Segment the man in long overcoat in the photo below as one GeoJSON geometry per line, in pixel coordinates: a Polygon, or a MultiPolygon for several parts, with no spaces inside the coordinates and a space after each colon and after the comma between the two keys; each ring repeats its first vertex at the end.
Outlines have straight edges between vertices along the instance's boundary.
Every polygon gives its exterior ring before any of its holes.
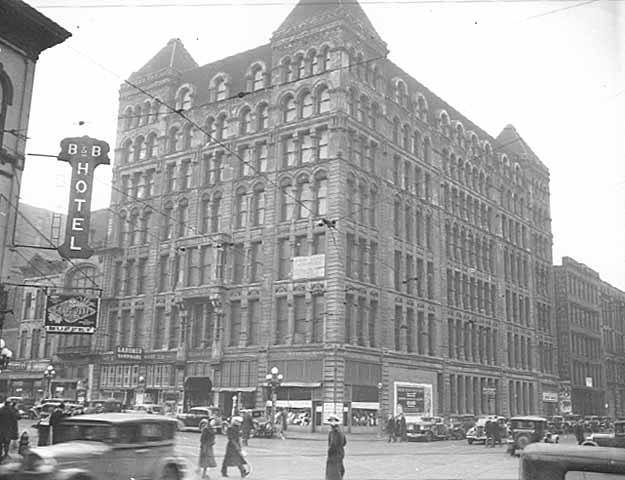
{"type": "Polygon", "coordinates": [[[386,431],[388,434],[388,443],[396,441],[395,432],[395,420],[393,416],[389,415],[386,425],[386,431]]]}
{"type": "Polygon", "coordinates": [[[13,419],[13,414],[12,410],[8,401],[6,401],[0,409],[0,459],[4,459],[8,455],[11,438],[12,423],[13,419]]]}
{"type": "Polygon", "coordinates": [[[575,424],[574,428],[574,432],[579,446],[580,445],[584,442],[585,438],[585,432],[584,425],[581,419],[575,424]]]}
{"type": "Polygon", "coordinates": [[[332,414],[327,420],[331,427],[328,437],[328,449],[326,467],[326,480],[342,480],[345,473],[345,470],[343,462],[345,452],[344,448],[346,444],[346,439],[344,434],[339,427],[340,421],[338,417],[332,414]]]}
{"type": "Polygon", "coordinates": [[[241,428],[241,437],[243,446],[248,446],[248,440],[250,437],[251,432],[253,428],[253,422],[251,414],[248,412],[244,412],[243,416],[241,428]]]}
{"type": "Polygon", "coordinates": [[[240,433],[241,417],[233,417],[227,431],[227,443],[226,450],[221,469],[221,473],[223,477],[228,477],[227,473],[228,467],[234,466],[240,470],[241,476],[243,478],[249,475],[250,469],[242,453],[242,449],[240,441],[240,433]]]}

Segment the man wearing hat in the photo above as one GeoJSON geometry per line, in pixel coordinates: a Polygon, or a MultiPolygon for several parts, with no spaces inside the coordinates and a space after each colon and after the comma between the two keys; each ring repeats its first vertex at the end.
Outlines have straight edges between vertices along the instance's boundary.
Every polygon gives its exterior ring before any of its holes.
{"type": "Polygon", "coordinates": [[[228,467],[235,466],[240,470],[241,476],[243,478],[249,475],[251,471],[251,467],[246,461],[244,457],[240,441],[240,429],[242,418],[238,416],[233,416],[230,421],[230,424],[227,431],[227,438],[228,440],[225,454],[221,469],[222,477],[228,477],[227,473],[228,467]]]}
{"type": "Polygon", "coordinates": [[[343,463],[345,453],[344,448],[346,444],[346,439],[344,433],[339,429],[340,419],[335,415],[330,415],[327,420],[330,426],[330,431],[328,437],[328,450],[326,466],[326,480],[342,480],[345,473],[345,469],[343,463]]]}

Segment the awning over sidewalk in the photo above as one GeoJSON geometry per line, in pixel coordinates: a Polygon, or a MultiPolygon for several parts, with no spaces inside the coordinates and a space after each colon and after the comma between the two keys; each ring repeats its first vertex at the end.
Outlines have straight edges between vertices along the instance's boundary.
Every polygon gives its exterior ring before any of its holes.
{"type": "Polygon", "coordinates": [[[255,387],[216,387],[212,390],[218,392],[254,392],[258,389],[255,387]]]}

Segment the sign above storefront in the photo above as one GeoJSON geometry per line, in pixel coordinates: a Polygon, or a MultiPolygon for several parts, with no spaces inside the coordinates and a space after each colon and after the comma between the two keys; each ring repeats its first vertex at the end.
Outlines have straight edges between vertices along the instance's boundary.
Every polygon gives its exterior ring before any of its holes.
{"type": "Polygon", "coordinates": [[[558,401],[558,393],[556,392],[543,392],[542,394],[542,398],[543,402],[553,403],[557,403],[558,401]]]}
{"type": "Polygon", "coordinates": [[[414,420],[420,417],[433,415],[432,394],[432,384],[423,384],[404,382],[394,382],[395,403],[394,401],[395,408],[394,415],[403,413],[407,421],[414,420]]]}
{"type": "Polygon", "coordinates": [[[88,244],[90,228],[90,211],[94,171],[99,164],[111,164],[108,157],[109,147],[108,143],[86,136],[80,137],[66,138],[61,141],[61,151],[57,159],[70,163],[72,171],[68,213],[67,217],[65,243],[57,248],[63,258],[80,258],[85,259],[92,257],[93,251],[88,244]]]}
{"type": "Polygon", "coordinates": [[[133,360],[143,360],[143,349],[139,347],[116,346],[116,359],[133,360]]]}
{"type": "Polygon", "coordinates": [[[94,334],[96,329],[100,302],[100,298],[80,295],[51,294],[46,297],[46,311],[44,325],[46,332],[52,333],[75,334],[94,334]]]}

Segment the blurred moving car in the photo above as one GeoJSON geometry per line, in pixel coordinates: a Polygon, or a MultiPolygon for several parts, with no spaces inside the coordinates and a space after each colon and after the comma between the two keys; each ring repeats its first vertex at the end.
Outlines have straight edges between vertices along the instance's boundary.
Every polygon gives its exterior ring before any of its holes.
{"type": "Polygon", "coordinates": [[[614,422],[614,433],[593,433],[581,444],[585,446],[597,446],[608,447],[625,448],[625,420],[619,420],[614,422]]]}
{"type": "Polygon", "coordinates": [[[546,443],[559,443],[559,436],[548,431],[546,418],[533,416],[520,416],[510,418],[510,424],[511,438],[508,439],[508,453],[515,455],[518,450],[522,450],[531,443],[535,443],[539,442],[546,443]]]}
{"type": "Polygon", "coordinates": [[[84,413],[92,414],[95,413],[113,413],[122,411],[122,404],[120,400],[112,399],[105,399],[88,401],[85,405],[84,409],[84,413]]]}
{"type": "Polygon", "coordinates": [[[58,426],[60,442],[50,446],[31,448],[23,458],[9,461],[0,465],[0,480],[8,479],[15,480],[39,479],[52,480],[126,480],[130,478],[168,480],[180,480],[184,477],[185,469],[183,461],[174,455],[174,442],[176,427],[176,420],[156,415],[128,415],[121,413],[94,414],[63,418],[58,426]]]}
{"type": "Polygon", "coordinates": [[[221,432],[222,428],[222,414],[220,408],[212,406],[198,406],[190,408],[188,412],[176,415],[176,418],[183,423],[184,427],[197,428],[201,431],[211,420],[215,419],[215,427],[217,432],[221,432]]]}
{"type": "Polygon", "coordinates": [[[613,479],[625,475],[625,450],[597,447],[587,447],[575,445],[551,445],[542,443],[530,445],[521,453],[520,466],[520,480],[563,480],[572,478],[613,479]],[[566,475],[569,471],[572,475],[566,475]]]}
{"type": "Polygon", "coordinates": [[[449,428],[442,421],[436,421],[441,417],[422,417],[421,420],[407,424],[406,437],[408,441],[425,441],[430,442],[434,440],[446,440],[450,438],[449,428]]]}

